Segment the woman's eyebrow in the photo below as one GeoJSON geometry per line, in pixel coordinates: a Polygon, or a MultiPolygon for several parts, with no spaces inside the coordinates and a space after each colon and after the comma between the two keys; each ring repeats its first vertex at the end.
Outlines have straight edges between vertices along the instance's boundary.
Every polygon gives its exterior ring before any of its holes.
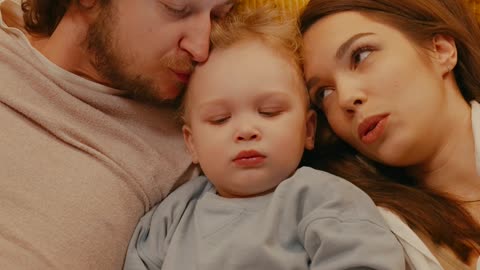
{"type": "Polygon", "coordinates": [[[357,40],[365,36],[372,35],[374,35],[374,33],[368,32],[364,33],[360,33],[356,34],[340,45],[340,46],[337,50],[335,58],[338,60],[342,59],[353,43],[357,40]]]}

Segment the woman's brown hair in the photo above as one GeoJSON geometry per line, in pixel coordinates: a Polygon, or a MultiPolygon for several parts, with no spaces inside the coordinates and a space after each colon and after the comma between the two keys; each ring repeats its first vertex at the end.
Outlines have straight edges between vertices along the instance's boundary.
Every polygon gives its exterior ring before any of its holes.
{"type": "MultiPolygon", "coordinates": [[[[351,147],[337,138],[330,129],[323,113],[318,112],[319,118],[317,141],[314,152],[307,153],[304,159],[307,165],[336,174],[352,182],[367,193],[377,205],[390,209],[399,215],[414,229],[430,237],[435,244],[448,246],[464,263],[480,244],[480,227],[462,206],[461,202],[444,193],[429,189],[408,175],[400,168],[392,168],[368,161],[351,147]]],[[[454,69],[455,78],[465,100],[480,100],[480,28],[477,19],[471,10],[460,0],[311,0],[304,9],[300,19],[300,27],[303,34],[320,19],[333,14],[346,11],[357,11],[376,21],[387,24],[399,30],[419,46],[430,40],[437,34],[443,34],[454,38],[458,52],[458,62],[454,69]]]]}

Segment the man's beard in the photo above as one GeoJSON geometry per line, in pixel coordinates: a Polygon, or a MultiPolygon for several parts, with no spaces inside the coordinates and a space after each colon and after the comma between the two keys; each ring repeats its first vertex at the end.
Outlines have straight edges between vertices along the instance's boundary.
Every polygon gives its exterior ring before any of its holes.
{"type": "MultiPolygon", "coordinates": [[[[96,20],[89,28],[87,35],[87,48],[93,57],[91,63],[98,73],[106,79],[111,87],[127,91],[132,98],[145,102],[154,103],[169,103],[178,104],[178,98],[167,98],[162,97],[162,86],[157,83],[152,79],[142,74],[142,70],[137,74],[133,74],[128,71],[129,59],[115,41],[114,31],[117,15],[111,3],[103,6],[96,20]]],[[[175,68],[192,70],[193,66],[190,59],[170,57],[166,56],[159,60],[159,66],[163,66],[167,71],[167,68],[175,68]]],[[[176,85],[180,94],[185,90],[185,85],[179,82],[176,85]]]]}

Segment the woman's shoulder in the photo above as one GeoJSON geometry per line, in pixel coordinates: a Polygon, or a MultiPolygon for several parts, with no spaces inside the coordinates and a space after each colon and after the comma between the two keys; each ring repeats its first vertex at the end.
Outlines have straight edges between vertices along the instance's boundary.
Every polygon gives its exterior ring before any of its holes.
{"type": "Polygon", "coordinates": [[[437,259],[428,248],[427,246],[420,238],[407,224],[402,218],[395,213],[383,207],[378,207],[379,210],[392,232],[397,238],[403,247],[409,268],[409,269],[413,270],[444,270],[437,259]]]}

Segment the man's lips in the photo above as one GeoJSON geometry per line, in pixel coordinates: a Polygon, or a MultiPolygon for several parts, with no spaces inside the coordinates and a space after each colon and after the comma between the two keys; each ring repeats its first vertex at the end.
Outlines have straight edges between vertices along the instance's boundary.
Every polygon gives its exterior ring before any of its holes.
{"type": "Polygon", "coordinates": [[[362,142],[366,144],[370,144],[376,141],[383,134],[385,127],[386,123],[388,120],[388,114],[381,114],[369,117],[362,121],[358,127],[358,135],[362,142]]]}
{"type": "Polygon", "coordinates": [[[262,154],[254,150],[249,150],[247,151],[243,151],[239,152],[233,160],[234,163],[239,166],[244,167],[252,167],[257,166],[262,164],[265,159],[265,155],[262,154]]]}
{"type": "Polygon", "coordinates": [[[172,72],[176,75],[177,79],[183,83],[188,83],[189,80],[191,75],[191,72],[185,71],[178,71],[172,70],[172,72]]]}

